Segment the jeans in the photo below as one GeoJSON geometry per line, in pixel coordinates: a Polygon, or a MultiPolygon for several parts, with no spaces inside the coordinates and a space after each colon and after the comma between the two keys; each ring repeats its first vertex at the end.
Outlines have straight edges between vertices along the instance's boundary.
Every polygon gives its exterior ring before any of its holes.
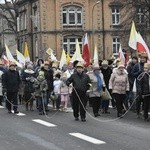
{"type": "Polygon", "coordinates": [[[39,111],[40,112],[46,111],[47,103],[47,96],[42,96],[44,97],[38,97],[38,101],[39,111]]]}

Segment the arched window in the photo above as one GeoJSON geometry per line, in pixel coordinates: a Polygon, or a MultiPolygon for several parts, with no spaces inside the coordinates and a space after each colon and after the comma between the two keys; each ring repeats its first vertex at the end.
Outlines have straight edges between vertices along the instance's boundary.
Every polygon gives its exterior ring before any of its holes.
{"type": "Polygon", "coordinates": [[[65,36],[63,39],[63,45],[65,52],[69,54],[71,57],[73,55],[76,49],[76,40],[78,39],[80,45],[80,49],[82,52],[82,37],[74,36],[65,36]]]}
{"type": "Polygon", "coordinates": [[[63,15],[62,14],[63,18],[63,25],[69,25],[74,26],[72,25],[79,26],[77,25],[81,26],[82,24],[82,8],[77,6],[66,6],[64,7],[63,8],[63,13],[62,11],[63,15]]]}

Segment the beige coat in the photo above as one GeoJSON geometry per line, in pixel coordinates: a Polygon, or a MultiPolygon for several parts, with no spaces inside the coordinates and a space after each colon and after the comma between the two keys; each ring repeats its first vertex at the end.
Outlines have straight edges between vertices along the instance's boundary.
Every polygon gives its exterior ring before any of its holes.
{"type": "MultiPolygon", "coordinates": [[[[87,91],[89,95],[89,97],[101,97],[101,95],[103,91],[97,91],[97,79],[93,72],[94,71],[91,71],[87,73],[89,75],[91,82],[90,90],[87,91]]],[[[105,87],[105,83],[103,77],[103,75],[100,71],[100,75],[103,85],[103,87],[105,87]]]]}
{"type": "Polygon", "coordinates": [[[126,74],[124,70],[123,74],[120,74],[118,70],[116,70],[116,71],[112,73],[109,83],[109,89],[112,89],[112,93],[125,94],[126,94],[126,91],[129,91],[129,84],[127,72],[126,74]]]}

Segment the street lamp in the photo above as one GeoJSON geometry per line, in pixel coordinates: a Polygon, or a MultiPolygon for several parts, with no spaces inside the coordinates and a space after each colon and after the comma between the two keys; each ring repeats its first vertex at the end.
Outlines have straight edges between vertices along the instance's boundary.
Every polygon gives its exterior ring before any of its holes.
{"type": "Polygon", "coordinates": [[[99,1],[98,1],[93,5],[92,10],[92,45],[94,50],[94,20],[93,22],[94,16],[94,10],[95,6],[99,4],[101,2],[99,1]]]}

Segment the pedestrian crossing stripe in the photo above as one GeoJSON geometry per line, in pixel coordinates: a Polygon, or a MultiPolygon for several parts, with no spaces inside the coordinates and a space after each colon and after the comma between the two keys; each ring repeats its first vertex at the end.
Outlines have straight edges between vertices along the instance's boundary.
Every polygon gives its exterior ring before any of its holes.
{"type": "Polygon", "coordinates": [[[2,108],[6,108],[0,105],[0,108],[4,109],[2,108]]]}
{"type": "Polygon", "coordinates": [[[40,119],[33,119],[32,121],[40,124],[48,127],[56,127],[56,125],[50,123],[42,120],[40,119]]]}
{"type": "Polygon", "coordinates": [[[96,139],[92,137],[90,137],[86,135],[79,133],[68,133],[71,135],[78,138],[86,141],[94,144],[106,144],[106,142],[96,139]]]}

